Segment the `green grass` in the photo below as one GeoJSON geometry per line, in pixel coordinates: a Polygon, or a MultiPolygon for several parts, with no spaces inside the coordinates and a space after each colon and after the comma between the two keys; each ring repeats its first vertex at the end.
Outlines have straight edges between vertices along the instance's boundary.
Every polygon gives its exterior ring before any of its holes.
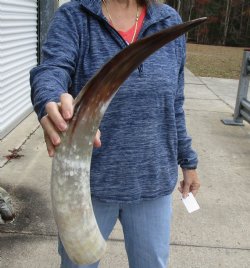
{"type": "Polygon", "coordinates": [[[214,77],[235,79],[239,79],[242,61],[243,52],[243,48],[234,47],[214,46],[207,45],[187,44],[187,61],[186,65],[189,70],[193,72],[196,76],[209,77],[214,77]]]}

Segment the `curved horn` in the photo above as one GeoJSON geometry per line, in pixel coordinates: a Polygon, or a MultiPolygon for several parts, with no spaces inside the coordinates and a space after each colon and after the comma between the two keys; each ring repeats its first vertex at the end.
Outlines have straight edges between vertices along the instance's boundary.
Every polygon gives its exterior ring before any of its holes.
{"type": "Polygon", "coordinates": [[[65,249],[72,261],[78,264],[88,264],[93,263],[99,260],[105,252],[106,244],[98,228],[92,207],[90,189],[90,165],[92,153],[93,141],[101,120],[112,98],[117,91],[119,87],[139,64],[156,50],[183,34],[187,31],[205,21],[205,17],[169,28],[144,39],[140,40],[124,49],[102,67],[98,73],[86,84],[77,97],[75,101],[75,112],[67,131],[62,137],[60,146],[57,149],[56,154],[53,160],[51,185],[52,203],[53,210],[60,237],[65,249]]]}

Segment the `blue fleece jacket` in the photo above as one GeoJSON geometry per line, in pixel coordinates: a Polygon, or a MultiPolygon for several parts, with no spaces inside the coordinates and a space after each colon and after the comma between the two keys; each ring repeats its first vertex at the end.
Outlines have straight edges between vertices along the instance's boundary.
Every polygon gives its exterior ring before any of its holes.
{"type": "MultiPolygon", "coordinates": [[[[183,109],[184,91],[185,38],[182,36],[163,47],[143,62],[138,69],[134,71],[121,87],[108,108],[101,123],[100,129],[102,134],[102,147],[93,151],[91,170],[91,188],[92,196],[102,201],[134,202],[139,200],[156,198],[171,193],[176,185],[178,173],[178,163],[184,168],[197,167],[197,156],[191,147],[191,139],[187,134],[183,109]]],[[[45,114],[45,105],[50,101],[58,102],[62,93],[68,92],[75,97],[80,90],[101,66],[127,45],[120,35],[110,26],[102,13],[100,0],[82,0],[68,3],[62,6],[56,13],[52,22],[47,36],[47,40],[43,47],[43,62],[31,71],[31,95],[34,108],[40,120],[45,114]]],[[[145,37],[168,27],[181,23],[181,19],[174,9],[162,4],[154,4],[149,6],[139,38],[145,37]]]]}

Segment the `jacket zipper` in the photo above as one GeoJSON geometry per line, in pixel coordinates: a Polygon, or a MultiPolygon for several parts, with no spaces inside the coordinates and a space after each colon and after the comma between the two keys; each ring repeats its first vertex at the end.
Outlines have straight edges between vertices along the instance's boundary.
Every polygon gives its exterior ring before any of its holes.
{"type": "MultiPolygon", "coordinates": [[[[88,13],[94,17],[101,22],[110,33],[118,44],[120,45],[122,49],[123,49],[128,46],[127,42],[126,42],[116,29],[111,26],[106,19],[99,16],[92,12],[84,6],[82,4],[82,8],[88,13]],[[114,36],[114,34],[118,36],[117,37],[121,40],[117,40],[116,36],[114,36]]],[[[156,21],[153,23],[145,26],[145,24],[143,23],[141,31],[139,33],[137,41],[138,40],[143,38],[143,36],[144,32],[154,25],[162,21],[163,20],[170,18],[171,17],[170,15],[158,21],[156,21]]],[[[142,76],[143,74],[143,63],[141,63],[138,68],[137,68],[139,72],[139,76],[142,76]]]]}
{"type": "MultiPolygon", "coordinates": [[[[109,31],[112,35],[112,31],[119,37],[124,44],[125,46],[121,48],[124,48],[128,46],[127,42],[126,42],[116,29],[115,29],[111,26],[110,25],[105,19],[98,17],[98,19],[104,22],[105,26],[109,31]]],[[[163,20],[170,18],[170,16],[168,16],[158,21],[148,25],[147,24],[146,28],[144,22],[141,31],[139,33],[137,41],[138,40],[143,38],[144,31],[145,32],[152,26],[163,20]]],[[[138,67],[139,76],[142,77],[143,75],[143,63],[141,63],[138,67]]]]}

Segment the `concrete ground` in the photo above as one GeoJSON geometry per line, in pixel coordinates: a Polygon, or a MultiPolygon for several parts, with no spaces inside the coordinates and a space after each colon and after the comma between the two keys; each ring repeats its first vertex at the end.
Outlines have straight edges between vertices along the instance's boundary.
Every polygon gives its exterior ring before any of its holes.
{"type": "MultiPolygon", "coordinates": [[[[174,210],[172,226],[170,268],[215,268],[219,267],[250,268],[250,191],[250,126],[246,123],[245,127],[235,127],[222,125],[220,119],[231,118],[238,86],[238,81],[212,78],[198,78],[186,69],[186,102],[185,107],[189,132],[193,138],[193,145],[200,157],[199,174],[202,183],[202,187],[197,197],[197,199],[202,209],[192,214],[187,213],[181,201],[179,191],[174,191],[174,210]]],[[[0,185],[7,189],[12,196],[17,213],[17,218],[13,223],[0,227],[0,268],[48,268],[59,267],[59,258],[57,254],[57,233],[51,210],[50,195],[50,178],[51,160],[47,157],[42,132],[37,123],[35,115],[31,114],[28,118],[21,123],[16,129],[0,142],[0,185]],[[4,156],[9,155],[12,148],[21,148],[21,158],[8,161],[4,156]]],[[[121,226],[117,224],[108,243],[108,251],[100,266],[102,268],[123,268],[128,267],[124,246],[121,226]]]]}

